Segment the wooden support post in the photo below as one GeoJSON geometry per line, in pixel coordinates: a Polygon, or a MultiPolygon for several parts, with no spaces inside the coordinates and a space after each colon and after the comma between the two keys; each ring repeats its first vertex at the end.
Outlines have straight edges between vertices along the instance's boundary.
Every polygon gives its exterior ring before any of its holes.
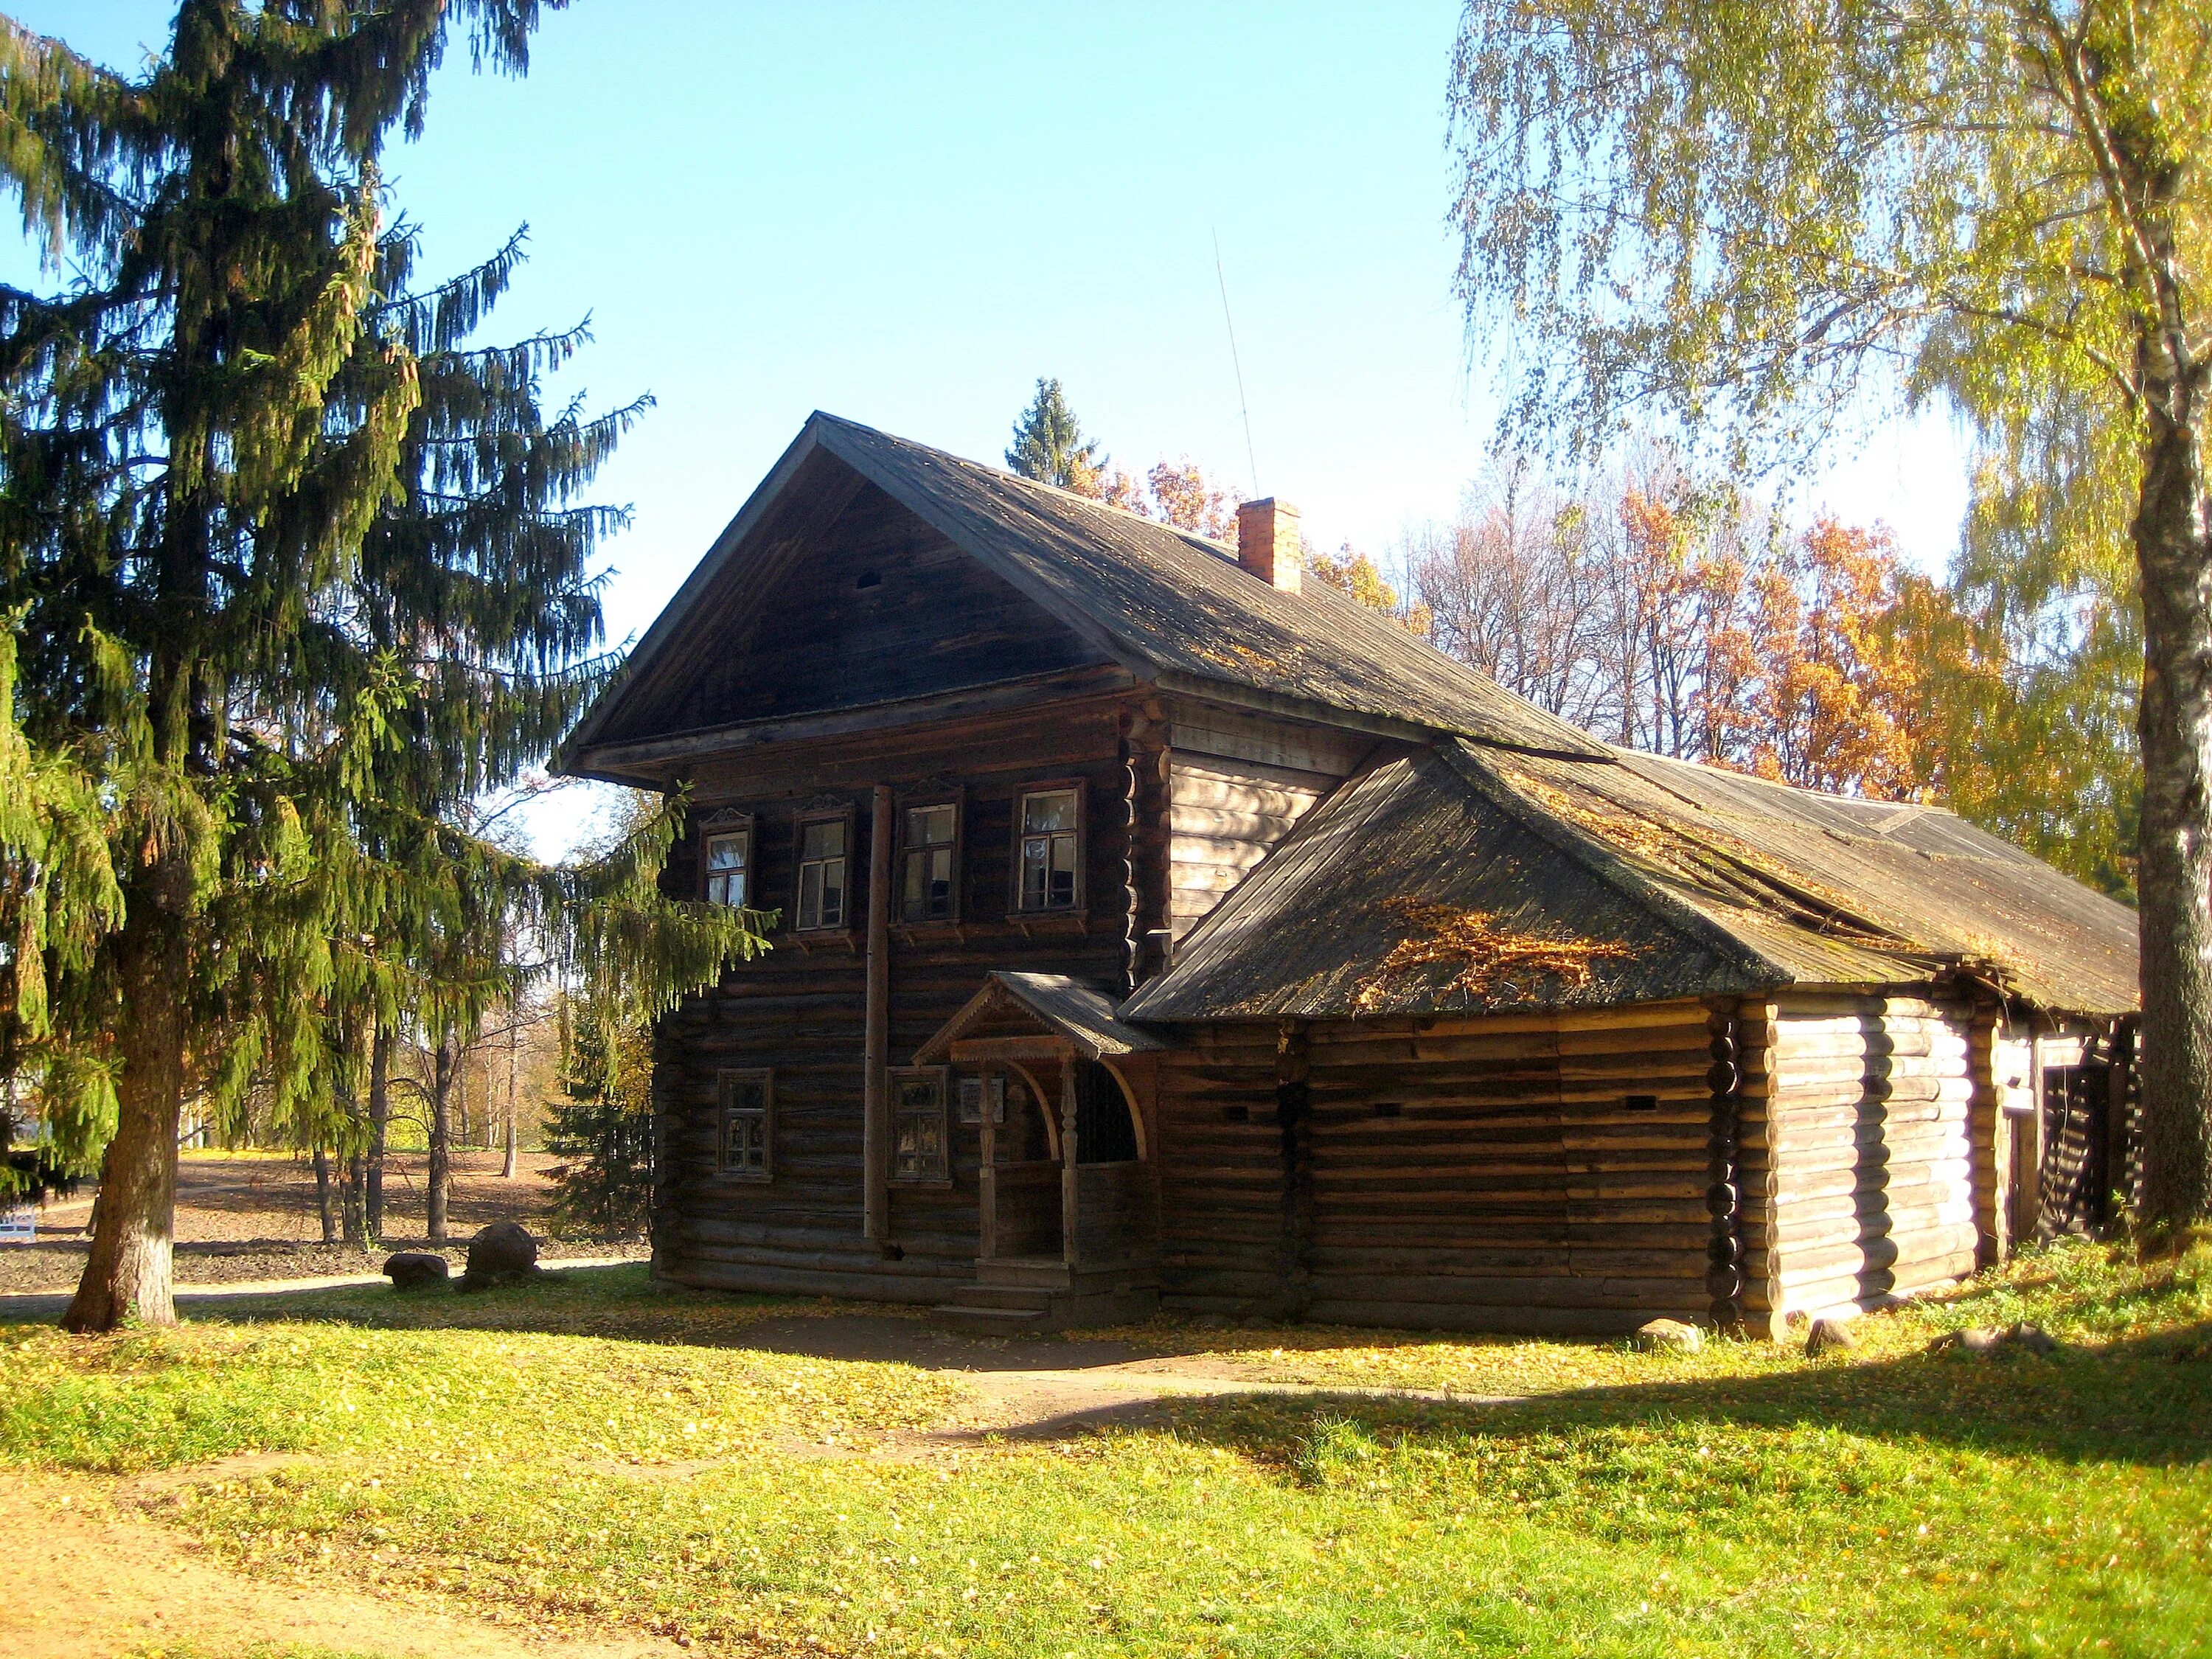
{"type": "Polygon", "coordinates": [[[979,1260],[993,1260],[998,1254],[996,1144],[994,1098],[1003,1099],[1004,1082],[1002,1073],[987,1073],[982,1079],[979,1157],[979,1260]]]}
{"type": "Polygon", "coordinates": [[[1719,1328],[1732,1330],[1742,1326],[1745,1249],[1742,1227],[1741,1075],[1737,1010],[1732,1003],[1710,1003],[1706,1029],[1710,1040],[1707,1206],[1712,1222],[1707,1279],[1710,1316],[1719,1328]]]}
{"type": "Polygon", "coordinates": [[[890,787],[878,784],[873,790],[870,840],[864,1051],[864,1201],[866,1237],[880,1244],[890,1238],[889,1184],[890,1138],[886,1069],[888,1065],[890,916],[891,894],[892,796],[890,787]]]}
{"type": "Polygon", "coordinates": [[[1279,1030],[1276,1069],[1276,1098],[1284,1176],[1280,1237],[1281,1315],[1293,1320],[1303,1318],[1312,1300],[1312,1248],[1315,1224],[1310,1040],[1307,1028],[1302,1022],[1284,1021],[1279,1030]]]}
{"type": "Polygon", "coordinates": [[[1072,1272],[1079,1264],[1079,1179],[1078,1157],[1077,1101],[1074,1059],[1072,1054],[1062,1059],[1061,1121],[1063,1261],[1072,1272]]]}

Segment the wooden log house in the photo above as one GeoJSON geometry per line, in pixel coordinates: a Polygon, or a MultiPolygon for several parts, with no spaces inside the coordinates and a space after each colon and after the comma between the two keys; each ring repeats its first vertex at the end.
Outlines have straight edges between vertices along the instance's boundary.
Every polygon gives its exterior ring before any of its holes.
{"type": "Polygon", "coordinates": [[[1660,1316],[1776,1329],[1795,1315],[1868,1306],[1953,1280],[2033,1233],[2100,1226],[2124,1176],[2136,963],[2133,914],[1941,810],[1830,797],[1607,746],[1301,574],[1296,514],[1277,501],[1245,504],[1235,549],[819,413],[726,528],[562,752],[568,771],[690,796],[667,891],[773,913],[772,949],[664,1018],[656,1038],[656,1273],[685,1285],[917,1301],[988,1329],[1108,1320],[1158,1307],[1384,1324],[1605,1334],[1660,1316]],[[1522,968],[1483,959],[1486,939],[1547,941],[1573,960],[1522,968]]]}

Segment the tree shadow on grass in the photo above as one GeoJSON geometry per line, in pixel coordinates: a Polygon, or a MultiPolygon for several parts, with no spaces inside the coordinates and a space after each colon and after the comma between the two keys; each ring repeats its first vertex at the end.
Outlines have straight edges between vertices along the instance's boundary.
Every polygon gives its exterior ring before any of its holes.
{"type": "Polygon", "coordinates": [[[836,1359],[904,1364],[932,1370],[1012,1370],[1071,1369],[1148,1357],[1152,1351],[1126,1343],[1053,1337],[970,1340],[933,1326],[917,1309],[843,1301],[700,1290],[652,1282],[647,1263],[563,1270],[556,1261],[537,1281],[475,1294],[448,1289],[400,1293],[383,1285],[236,1298],[191,1309],[194,1317],[237,1322],[302,1320],[383,1329],[493,1330],[596,1337],[836,1359]]]}
{"type": "Polygon", "coordinates": [[[1690,1379],[1577,1389],[1499,1405],[1397,1401],[1362,1395],[1243,1395],[1174,1403],[1158,1425],[1185,1439],[1220,1445],[1296,1478],[1311,1457],[1316,1423],[1348,1429],[1355,1439],[1378,1448],[1449,1450],[1474,1440],[1530,1441],[1620,1431],[1827,1431],[1875,1439],[2082,1463],[2169,1467],[2212,1463],[2212,1321],[2100,1346],[2068,1347],[2049,1357],[2014,1351],[1988,1356],[1929,1352],[1849,1364],[1823,1364],[1765,1376],[1690,1379]]]}

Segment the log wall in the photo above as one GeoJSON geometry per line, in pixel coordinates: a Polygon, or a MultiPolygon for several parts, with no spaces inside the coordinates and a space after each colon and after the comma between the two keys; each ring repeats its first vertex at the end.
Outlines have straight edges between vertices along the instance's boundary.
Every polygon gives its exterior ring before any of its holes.
{"type": "MultiPolygon", "coordinates": [[[[945,1187],[891,1187],[889,1252],[864,1238],[862,1171],[866,907],[870,828],[864,781],[890,781],[897,800],[942,798],[950,787],[963,800],[959,924],[893,930],[890,971],[890,1064],[899,1066],[973,995],[993,968],[1060,973],[1105,988],[1118,986],[1125,969],[1129,900],[1124,710],[1099,707],[1042,711],[983,730],[911,734],[901,744],[870,737],[845,746],[812,744],[805,757],[770,751],[702,769],[699,813],[738,809],[754,815],[756,902],[790,915],[795,877],[795,819],[829,799],[854,804],[848,936],[824,939],[776,932],[775,948],[663,1018],[658,1036],[655,1095],[662,1148],[655,1230],[657,1271],[679,1283],[938,1303],[972,1274],[980,1242],[980,1131],[948,1108],[952,1178],[945,1187]],[[1085,902],[1080,914],[1027,918],[1011,915],[1014,800],[1025,784],[1073,777],[1086,782],[1085,902]],[[738,1182],[714,1174],[717,1072],[734,1067],[772,1068],[775,1091],[772,1181],[738,1182]]],[[[681,842],[671,856],[669,889],[685,892],[696,848],[681,842]]]]}
{"type": "Polygon", "coordinates": [[[1743,1115],[1747,1317],[1777,1331],[1792,1316],[1847,1304],[1866,1307],[1952,1281],[1975,1270],[1978,1244],[1972,1010],[1912,1000],[1796,994],[1771,1005],[1768,1048],[1745,1071],[1743,1115]]]}
{"type": "Polygon", "coordinates": [[[1210,1031],[1161,1064],[1158,1111],[1162,1140],[1164,1294],[1173,1307],[1225,1312],[1272,1310],[1334,1322],[1480,1329],[1614,1333],[1660,1316],[1702,1320],[1709,1312],[1710,1012],[1689,1002],[1576,1016],[1477,1020],[1346,1022],[1281,1031],[1259,1025],[1210,1031]]]}
{"type": "Polygon", "coordinates": [[[1170,924],[1175,939],[1180,939],[1207,915],[1297,822],[1357,767],[1369,745],[1346,733],[1182,702],[1171,713],[1169,736],[1171,859],[1170,924]]]}

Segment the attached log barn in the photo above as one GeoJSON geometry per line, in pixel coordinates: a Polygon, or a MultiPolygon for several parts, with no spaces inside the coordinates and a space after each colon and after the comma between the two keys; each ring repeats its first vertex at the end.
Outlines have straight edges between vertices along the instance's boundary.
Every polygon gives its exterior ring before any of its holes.
{"type": "Polygon", "coordinates": [[[2033,1234],[2100,1227],[2125,1176],[2136,963],[2134,915],[1942,810],[1831,797],[1607,746],[1301,574],[1296,514],[1279,501],[1245,504],[1235,549],[818,413],[712,548],[567,747],[567,770],[654,790],[690,789],[690,829],[665,872],[671,893],[773,912],[773,949],[664,1018],[656,1040],[656,1272],[684,1285],[921,1302],[988,1328],[1090,1322],[1170,1309],[1489,1330],[1615,1333],[1659,1316],[1776,1330],[1793,1315],[1873,1304],[1952,1281],[2033,1234]]]}

